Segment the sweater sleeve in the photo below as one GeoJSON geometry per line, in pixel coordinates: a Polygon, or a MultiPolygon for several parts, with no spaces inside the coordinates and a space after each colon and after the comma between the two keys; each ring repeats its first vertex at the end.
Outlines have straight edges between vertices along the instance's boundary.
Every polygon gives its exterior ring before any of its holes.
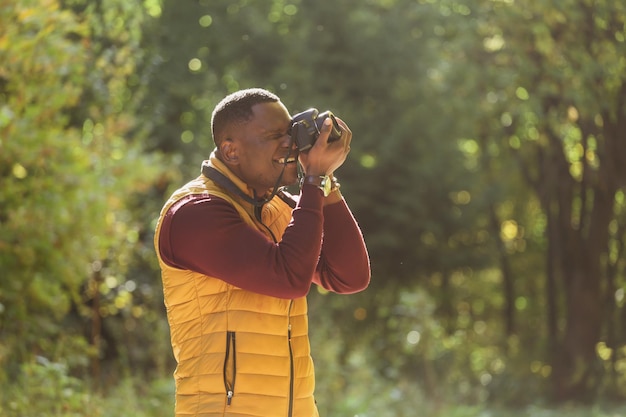
{"type": "Polygon", "coordinates": [[[159,252],[164,262],[173,267],[191,270],[215,277],[245,290],[281,298],[298,298],[307,294],[315,276],[322,244],[323,216],[321,195],[313,186],[302,192],[297,206],[292,213],[292,221],[286,229],[281,241],[277,243],[270,241],[259,231],[249,226],[240,216],[236,209],[224,199],[212,196],[190,196],[173,205],[164,217],[159,238],[159,252]]]}
{"type": "Polygon", "coordinates": [[[371,274],[369,258],[365,242],[360,229],[356,221],[344,200],[324,207],[323,244],[314,282],[329,291],[346,294],[361,291],[369,285],[371,274]]]}

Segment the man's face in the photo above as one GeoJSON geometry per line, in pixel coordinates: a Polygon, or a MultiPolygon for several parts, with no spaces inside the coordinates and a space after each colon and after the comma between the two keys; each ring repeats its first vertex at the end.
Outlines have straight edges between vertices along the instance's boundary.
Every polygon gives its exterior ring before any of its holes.
{"type": "Polygon", "coordinates": [[[295,145],[290,147],[291,141],[289,133],[291,122],[291,118],[285,106],[280,102],[258,103],[252,107],[253,117],[246,123],[235,128],[232,137],[234,145],[237,147],[238,163],[234,171],[245,183],[256,191],[257,196],[262,196],[274,187],[279,176],[284,173],[280,185],[291,185],[296,183],[298,179],[297,165],[298,153],[295,145]]]}

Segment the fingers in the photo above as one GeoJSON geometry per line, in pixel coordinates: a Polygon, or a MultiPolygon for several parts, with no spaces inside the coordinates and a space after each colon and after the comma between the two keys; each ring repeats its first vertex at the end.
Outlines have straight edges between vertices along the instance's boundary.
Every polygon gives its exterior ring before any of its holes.
{"type": "Polygon", "coordinates": [[[325,174],[331,174],[344,163],[350,150],[350,145],[352,138],[352,132],[343,120],[336,118],[337,123],[341,131],[341,135],[338,140],[328,141],[333,126],[333,122],[330,117],[325,119],[321,127],[319,137],[313,146],[305,153],[300,153],[300,161],[306,174],[310,175],[325,174]]]}
{"type": "Polygon", "coordinates": [[[350,149],[350,145],[352,138],[352,133],[348,126],[347,125],[342,119],[338,118],[336,118],[337,122],[339,125],[342,131],[341,140],[344,141],[344,146],[345,148],[349,153],[350,149]]]}
{"type": "Polygon", "coordinates": [[[318,141],[321,140],[322,142],[327,144],[332,128],[332,119],[328,116],[323,122],[323,123],[318,140],[318,141]]]}

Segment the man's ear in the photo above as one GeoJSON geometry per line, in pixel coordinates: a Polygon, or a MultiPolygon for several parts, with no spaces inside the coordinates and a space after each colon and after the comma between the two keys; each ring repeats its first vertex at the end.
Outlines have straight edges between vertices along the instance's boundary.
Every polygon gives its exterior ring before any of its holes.
{"type": "Polygon", "coordinates": [[[220,153],[225,163],[235,165],[239,163],[238,157],[237,146],[233,140],[227,137],[220,145],[220,153]]]}

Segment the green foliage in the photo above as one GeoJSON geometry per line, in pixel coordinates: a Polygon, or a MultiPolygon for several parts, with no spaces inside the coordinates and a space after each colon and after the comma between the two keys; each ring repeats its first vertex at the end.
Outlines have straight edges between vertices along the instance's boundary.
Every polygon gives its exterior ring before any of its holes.
{"type": "MultiPolygon", "coordinates": [[[[170,417],[173,411],[174,388],[172,379],[158,379],[151,383],[134,379],[123,379],[114,390],[104,395],[90,391],[81,380],[69,375],[67,367],[62,363],[53,363],[39,356],[36,362],[24,364],[20,378],[7,389],[0,392],[0,413],[7,417],[35,416],[42,417],[112,417],[123,416],[146,417],[170,417]]],[[[366,398],[357,391],[350,391],[332,408],[336,414],[364,417],[378,416],[383,417],[421,416],[438,417],[557,417],[565,416],[582,417],[615,417],[623,415],[625,409],[612,406],[595,406],[590,408],[571,406],[556,408],[533,406],[516,409],[506,409],[454,404],[425,397],[420,391],[410,390],[408,386],[394,386],[373,381],[377,394],[366,398]]]]}
{"type": "Polygon", "coordinates": [[[44,358],[38,357],[38,363],[30,363],[24,364],[17,383],[11,385],[7,390],[3,390],[0,408],[4,415],[9,416],[37,415],[42,417],[63,416],[80,416],[84,409],[91,405],[92,397],[85,389],[82,381],[67,374],[67,367],[60,363],[51,363],[44,358]]]}
{"type": "Polygon", "coordinates": [[[318,378],[317,397],[321,414],[371,416],[614,416],[625,410],[527,407],[545,401],[558,356],[577,356],[576,370],[595,365],[585,395],[622,398],[625,386],[624,314],[626,214],[623,158],[625,49],[624,4],[615,2],[575,0],[548,1],[344,0],[334,2],[217,0],[144,2],[67,0],[0,2],[0,367],[0,415],[43,415],[169,415],[172,409],[172,358],[152,242],[154,222],[167,191],[194,175],[212,148],[209,119],[213,105],[229,91],[258,85],[276,91],[293,113],[311,106],[333,110],[355,133],[348,163],[338,172],[343,191],[364,231],[372,259],[373,279],[369,291],[347,297],[314,293],[310,297],[312,345],[318,378]],[[598,279],[600,293],[584,292],[579,300],[568,298],[574,287],[563,270],[595,258],[600,268],[584,276],[598,279]],[[597,337],[570,340],[584,317],[567,315],[589,305],[602,316],[589,322],[597,337]],[[155,384],[138,383],[128,376],[155,378],[155,384]],[[484,403],[514,406],[516,410],[482,407],[484,403]],[[89,386],[105,386],[101,395],[90,392],[89,386]],[[562,249],[576,241],[578,253],[562,249]],[[590,215],[596,205],[610,210],[590,215]],[[609,189],[605,202],[593,200],[609,189]],[[575,348],[585,345],[585,361],[575,348]]]}
{"type": "MultiPolygon", "coordinates": [[[[69,375],[67,366],[62,363],[51,362],[39,356],[35,362],[24,364],[19,378],[5,390],[0,393],[0,413],[7,417],[34,415],[41,417],[112,417],[121,416],[152,417],[170,416],[174,406],[174,388],[172,379],[157,379],[150,383],[135,378],[121,380],[116,388],[104,395],[92,391],[79,379],[69,375]]],[[[615,417],[623,415],[625,409],[608,405],[588,408],[570,405],[557,408],[534,406],[509,409],[455,404],[426,396],[410,384],[389,384],[377,379],[365,379],[377,395],[366,395],[357,388],[345,390],[343,395],[337,397],[332,408],[336,414],[364,417],[377,416],[385,417],[420,416],[443,417],[559,417],[564,416],[583,417],[615,417]]],[[[367,366],[357,366],[354,370],[362,377],[367,377],[367,366]]],[[[320,403],[320,411],[325,407],[320,403]]]]}
{"type": "Polygon", "coordinates": [[[173,409],[173,382],[160,380],[153,383],[140,383],[127,379],[122,381],[106,396],[93,392],[81,379],[71,376],[66,365],[59,362],[50,362],[42,357],[38,357],[36,362],[24,364],[18,380],[0,393],[0,414],[7,417],[37,416],[42,417],[115,417],[119,416],[150,417],[170,416],[173,409]]]}
{"type": "MultiPolygon", "coordinates": [[[[537,305],[546,312],[545,326],[548,357],[555,398],[592,398],[600,390],[623,392],[623,388],[604,386],[597,381],[602,372],[597,350],[607,342],[615,349],[614,365],[622,361],[620,352],[626,340],[616,332],[611,320],[599,325],[605,315],[614,318],[620,308],[615,301],[624,285],[623,252],[607,262],[606,246],[614,239],[624,241],[624,214],[619,199],[626,184],[624,136],[618,133],[626,120],[626,109],[623,98],[626,91],[624,25],[626,17],[624,6],[601,2],[593,6],[583,1],[555,1],[540,3],[530,1],[517,8],[491,2],[476,2],[482,13],[477,17],[473,41],[466,45],[450,44],[449,49],[455,55],[464,54],[467,65],[457,68],[458,85],[465,85],[468,77],[471,81],[467,97],[475,100],[479,112],[472,116],[476,141],[482,148],[484,168],[489,176],[506,172],[497,160],[503,156],[516,164],[515,176],[524,180],[531,191],[528,209],[515,213],[506,207],[510,198],[497,203],[496,213],[501,219],[503,238],[507,244],[517,235],[517,243],[526,242],[510,260],[535,263],[544,256],[546,265],[541,278],[518,290],[546,294],[537,305]],[[538,222],[528,215],[531,211],[540,214],[538,222]],[[534,231],[526,238],[519,234],[525,230],[534,231]],[[614,223],[613,233],[607,233],[610,223],[614,223]],[[504,233],[508,229],[518,233],[504,233]]],[[[523,275],[522,268],[514,268],[516,275],[523,275]]],[[[498,177],[501,184],[508,177],[498,177]]]]}
{"type": "MultiPolygon", "coordinates": [[[[67,315],[92,314],[84,306],[84,295],[90,296],[88,281],[98,274],[125,282],[123,276],[138,245],[141,222],[129,209],[129,197],[145,192],[159,170],[154,157],[142,152],[138,134],[134,132],[133,105],[128,82],[135,68],[133,52],[138,46],[133,40],[138,34],[136,27],[124,28],[119,25],[130,10],[113,8],[115,2],[107,2],[107,10],[101,14],[91,5],[80,14],[60,7],[57,1],[29,1],[0,7],[0,115],[0,270],[0,332],[5,336],[0,343],[0,362],[14,372],[17,365],[39,351],[69,353],[62,345],[73,346],[70,353],[84,357],[95,352],[81,347],[82,325],[75,326],[66,334],[67,315]]],[[[78,9],[81,2],[73,2],[78,9]]]]}

